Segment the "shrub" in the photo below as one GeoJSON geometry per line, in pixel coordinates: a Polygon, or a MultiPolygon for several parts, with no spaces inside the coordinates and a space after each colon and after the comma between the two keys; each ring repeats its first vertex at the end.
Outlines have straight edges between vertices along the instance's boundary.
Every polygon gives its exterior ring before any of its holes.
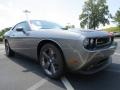
{"type": "Polygon", "coordinates": [[[111,32],[120,32],[120,28],[118,27],[111,27],[103,30],[106,30],[104,31],[111,32]]]}
{"type": "Polygon", "coordinates": [[[4,41],[2,40],[4,39],[0,37],[0,42],[4,41]]]}

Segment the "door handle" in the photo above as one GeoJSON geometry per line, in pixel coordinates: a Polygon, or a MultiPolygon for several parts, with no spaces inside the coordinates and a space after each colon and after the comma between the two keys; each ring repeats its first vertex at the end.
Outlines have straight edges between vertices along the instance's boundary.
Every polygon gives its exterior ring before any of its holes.
{"type": "Polygon", "coordinates": [[[27,36],[29,36],[29,33],[26,33],[27,36]]]}

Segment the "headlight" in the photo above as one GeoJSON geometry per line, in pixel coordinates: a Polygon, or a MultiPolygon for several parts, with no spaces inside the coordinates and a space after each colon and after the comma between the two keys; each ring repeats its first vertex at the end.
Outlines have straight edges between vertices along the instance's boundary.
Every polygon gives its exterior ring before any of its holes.
{"type": "Polygon", "coordinates": [[[95,39],[93,38],[87,38],[85,39],[83,44],[85,48],[93,48],[95,44],[95,39]]]}
{"type": "Polygon", "coordinates": [[[83,43],[83,44],[86,48],[87,45],[89,45],[89,39],[85,39],[83,43]]]}
{"type": "Polygon", "coordinates": [[[94,43],[94,39],[90,39],[90,45],[93,45],[94,43]]]}

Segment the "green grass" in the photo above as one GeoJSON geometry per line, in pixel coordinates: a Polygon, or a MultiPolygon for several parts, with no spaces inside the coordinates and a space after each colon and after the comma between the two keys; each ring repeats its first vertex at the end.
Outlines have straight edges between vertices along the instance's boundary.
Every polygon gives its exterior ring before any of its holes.
{"type": "Polygon", "coordinates": [[[110,32],[120,32],[120,27],[112,27],[104,29],[105,31],[110,32]]]}

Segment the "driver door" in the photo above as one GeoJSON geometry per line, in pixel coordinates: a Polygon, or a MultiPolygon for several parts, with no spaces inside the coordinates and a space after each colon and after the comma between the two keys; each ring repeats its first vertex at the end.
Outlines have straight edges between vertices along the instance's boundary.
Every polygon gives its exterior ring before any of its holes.
{"type": "Polygon", "coordinates": [[[15,45],[13,46],[15,51],[22,54],[27,55],[28,55],[29,52],[28,52],[30,48],[30,44],[31,46],[30,41],[31,43],[30,37],[30,33],[29,35],[30,31],[30,28],[27,22],[22,22],[17,25],[16,26],[13,31],[14,31],[13,35],[11,36],[13,36],[12,45],[15,45]],[[16,29],[20,28],[24,30],[19,31],[16,29]]]}

